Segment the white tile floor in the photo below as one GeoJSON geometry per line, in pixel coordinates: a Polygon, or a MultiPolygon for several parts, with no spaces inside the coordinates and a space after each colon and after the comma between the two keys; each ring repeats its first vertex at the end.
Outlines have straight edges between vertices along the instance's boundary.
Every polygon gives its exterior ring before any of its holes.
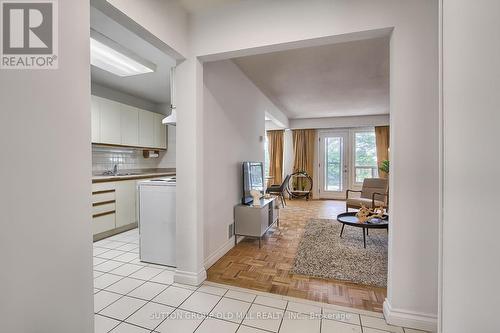
{"type": "Polygon", "coordinates": [[[419,331],[388,325],[381,314],[288,297],[206,282],[198,288],[173,282],[173,271],[165,267],[140,262],[138,251],[139,242],[137,229],[94,243],[94,294],[95,332],[130,333],[154,332],[163,333],[206,333],[292,333],[296,332],[319,333],[415,333],[419,331]]]}

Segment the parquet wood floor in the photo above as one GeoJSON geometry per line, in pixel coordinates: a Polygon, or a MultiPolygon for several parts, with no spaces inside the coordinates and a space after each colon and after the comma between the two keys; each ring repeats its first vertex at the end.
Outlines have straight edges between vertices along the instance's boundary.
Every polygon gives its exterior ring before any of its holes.
{"type": "Polygon", "coordinates": [[[311,218],[335,218],[337,214],[344,211],[345,204],[341,201],[311,200],[312,201],[299,200],[287,201],[288,206],[280,211],[280,226],[269,231],[262,241],[262,248],[258,249],[258,241],[250,239],[241,242],[211,267],[207,272],[209,281],[262,291],[366,310],[382,312],[382,305],[386,295],[386,288],[380,288],[356,284],[337,280],[316,278],[289,273],[292,266],[300,239],[307,221],[311,218]]]}

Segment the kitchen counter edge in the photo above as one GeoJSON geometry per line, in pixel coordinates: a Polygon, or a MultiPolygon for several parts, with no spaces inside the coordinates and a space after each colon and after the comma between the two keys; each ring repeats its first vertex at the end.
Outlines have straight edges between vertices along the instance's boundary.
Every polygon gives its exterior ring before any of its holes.
{"type": "Polygon", "coordinates": [[[175,176],[177,172],[162,172],[158,173],[149,173],[132,175],[118,176],[93,176],[92,179],[92,183],[113,182],[117,181],[134,180],[138,180],[143,179],[160,177],[169,176],[175,176]]]}

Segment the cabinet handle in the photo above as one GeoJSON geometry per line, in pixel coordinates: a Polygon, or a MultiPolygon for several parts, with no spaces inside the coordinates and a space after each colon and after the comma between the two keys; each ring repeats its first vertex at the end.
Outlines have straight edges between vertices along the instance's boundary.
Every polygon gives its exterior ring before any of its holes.
{"type": "Polygon", "coordinates": [[[95,214],[91,217],[95,218],[107,215],[113,214],[117,211],[114,210],[112,211],[110,211],[97,214],[95,214]]]}
{"type": "Polygon", "coordinates": [[[98,206],[104,205],[112,203],[115,203],[115,200],[108,200],[110,201],[97,202],[92,204],[93,207],[98,206]]]}

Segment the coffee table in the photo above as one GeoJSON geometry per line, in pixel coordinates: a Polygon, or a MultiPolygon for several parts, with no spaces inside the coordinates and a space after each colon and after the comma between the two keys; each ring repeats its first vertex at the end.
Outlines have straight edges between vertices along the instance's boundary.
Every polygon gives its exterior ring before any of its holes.
{"type": "Polygon", "coordinates": [[[368,234],[368,229],[388,229],[389,221],[389,216],[385,214],[383,219],[377,218],[373,219],[368,222],[363,223],[359,223],[359,219],[355,216],[357,212],[345,212],[347,213],[342,213],[337,216],[337,221],[342,223],[342,227],[340,237],[342,237],[343,232],[345,225],[362,228],[363,232],[363,238],[364,248],[366,248],[366,236],[368,234]],[[365,234],[366,229],[366,235],[365,234]]]}

